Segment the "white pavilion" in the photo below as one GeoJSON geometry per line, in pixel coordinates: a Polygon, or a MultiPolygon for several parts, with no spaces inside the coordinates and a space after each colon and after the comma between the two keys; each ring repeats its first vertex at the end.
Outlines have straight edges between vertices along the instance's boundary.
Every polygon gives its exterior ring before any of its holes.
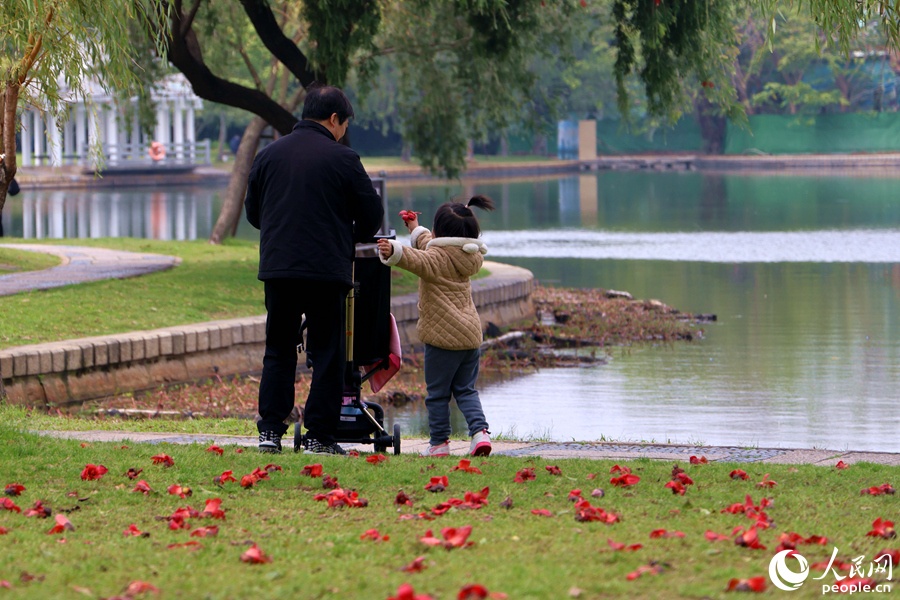
{"type": "Polygon", "coordinates": [[[188,81],[181,73],[168,76],[158,83],[151,94],[156,108],[156,123],[152,137],[147,136],[142,130],[135,116],[128,128],[124,110],[116,104],[116,100],[95,83],[88,86],[88,100],[80,99],[70,103],[69,118],[62,128],[57,127],[51,116],[31,107],[22,113],[21,145],[21,167],[80,165],[87,171],[104,170],[140,170],[154,168],[189,168],[210,162],[210,143],[208,139],[198,143],[196,139],[195,113],[202,108],[202,100],[194,94],[188,81]],[[153,148],[158,151],[151,157],[150,144],[160,142],[153,148]],[[160,143],[164,152],[158,152],[160,143]]]}

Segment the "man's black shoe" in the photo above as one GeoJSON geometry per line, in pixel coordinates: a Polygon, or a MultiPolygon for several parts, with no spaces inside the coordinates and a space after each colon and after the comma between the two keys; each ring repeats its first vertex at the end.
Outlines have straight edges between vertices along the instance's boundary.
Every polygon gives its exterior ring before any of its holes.
{"type": "Polygon", "coordinates": [[[319,454],[347,455],[347,453],[343,448],[336,443],[324,444],[314,439],[306,439],[305,444],[306,452],[310,453],[319,454]]]}
{"type": "Polygon", "coordinates": [[[259,433],[259,445],[258,445],[260,452],[271,453],[278,453],[282,452],[282,446],[281,441],[282,435],[272,431],[263,431],[259,433]]]}

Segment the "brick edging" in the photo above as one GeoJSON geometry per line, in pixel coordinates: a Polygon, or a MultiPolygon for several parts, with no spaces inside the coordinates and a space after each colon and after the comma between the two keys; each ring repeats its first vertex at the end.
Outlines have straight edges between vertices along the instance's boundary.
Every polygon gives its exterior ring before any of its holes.
{"type": "MultiPolygon", "coordinates": [[[[150,389],[162,385],[236,374],[258,373],[261,369],[265,335],[265,315],[140,331],[0,349],[0,396],[4,395],[15,404],[65,404],[121,393],[150,389]]],[[[501,326],[532,316],[533,275],[527,269],[486,261],[490,276],[473,281],[473,298],[485,325],[490,321],[501,326]]],[[[397,320],[403,347],[407,349],[418,344],[414,326],[418,317],[417,293],[392,298],[391,310],[397,320]]]]}

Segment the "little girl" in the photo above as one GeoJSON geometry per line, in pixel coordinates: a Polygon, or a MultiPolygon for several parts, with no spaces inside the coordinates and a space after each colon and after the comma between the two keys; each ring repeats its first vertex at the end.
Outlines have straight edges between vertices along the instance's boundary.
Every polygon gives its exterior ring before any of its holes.
{"type": "Polygon", "coordinates": [[[426,404],[429,419],[430,443],[421,455],[433,457],[449,455],[449,438],[451,433],[450,400],[452,395],[466,420],[471,440],[469,455],[486,457],[491,451],[490,436],[475,383],[478,375],[482,337],[481,322],[472,298],[470,278],[480,270],[487,248],[478,238],[481,232],[478,222],[470,207],[475,206],[485,210],[494,210],[493,202],[485,196],[475,195],[467,203],[449,202],[439,206],[434,218],[433,233],[419,224],[416,216],[406,217],[405,223],[411,234],[411,247],[405,247],[395,240],[379,239],[378,245],[381,261],[388,266],[396,266],[419,276],[418,322],[416,328],[419,339],[425,344],[424,366],[427,391],[426,404]]]}

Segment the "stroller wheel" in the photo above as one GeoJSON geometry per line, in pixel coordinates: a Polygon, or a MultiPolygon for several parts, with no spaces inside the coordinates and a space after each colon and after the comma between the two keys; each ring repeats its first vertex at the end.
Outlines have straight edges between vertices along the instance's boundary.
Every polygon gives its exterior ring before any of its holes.
{"type": "Polygon", "coordinates": [[[400,428],[399,424],[394,424],[393,431],[393,447],[395,455],[400,455],[401,450],[400,428]]]}
{"type": "Polygon", "coordinates": [[[294,441],[294,452],[300,452],[303,447],[303,436],[301,433],[301,425],[298,421],[296,424],[295,422],[294,441]]]}

